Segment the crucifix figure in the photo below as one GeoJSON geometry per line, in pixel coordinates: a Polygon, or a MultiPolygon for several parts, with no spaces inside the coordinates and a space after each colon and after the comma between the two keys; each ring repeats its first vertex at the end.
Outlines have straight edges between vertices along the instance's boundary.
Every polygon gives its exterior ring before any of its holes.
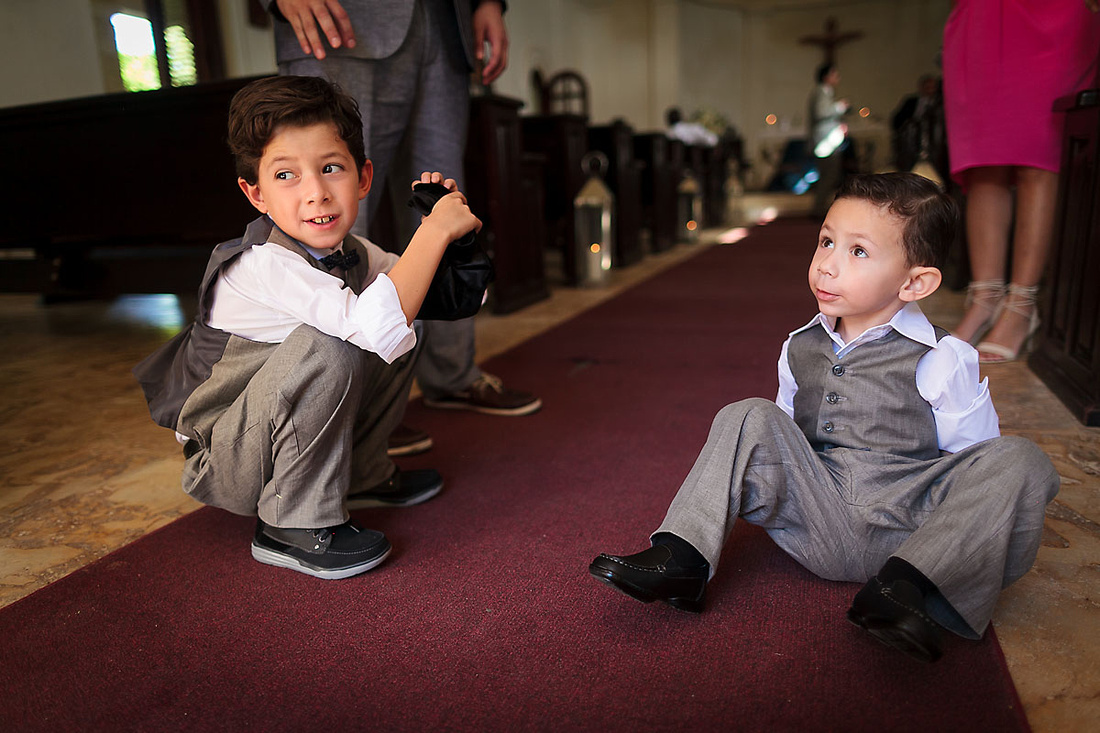
{"type": "Polygon", "coordinates": [[[861,38],[864,34],[860,31],[837,33],[837,20],[833,17],[828,17],[825,22],[825,35],[804,36],[798,40],[802,44],[822,46],[825,55],[824,63],[829,64],[835,63],[835,49],[843,43],[861,38]]]}

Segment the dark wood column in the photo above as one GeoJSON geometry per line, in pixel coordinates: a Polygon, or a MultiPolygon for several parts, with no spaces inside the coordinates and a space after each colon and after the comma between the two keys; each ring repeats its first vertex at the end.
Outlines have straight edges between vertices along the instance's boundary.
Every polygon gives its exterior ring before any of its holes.
{"type": "Polygon", "coordinates": [[[494,311],[504,313],[513,311],[549,296],[544,271],[545,230],[543,212],[542,178],[538,159],[529,159],[525,179],[518,109],[523,105],[519,100],[487,94],[471,99],[470,122],[465,162],[467,195],[472,208],[484,222],[480,237],[496,268],[496,280],[492,288],[492,306],[494,311]]]}
{"type": "Polygon", "coordinates": [[[545,188],[544,218],[548,246],[561,251],[563,274],[566,284],[577,284],[577,272],[575,237],[574,199],[586,179],[580,163],[588,148],[588,136],[585,116],[573,114],[528,116],[521,118],[523,148],[527,152],[543,156],[545,160],[544,174],[545,188]]]}
{"type": "Polygon", "coordinates": [[[641,209],[642,225],[650,231],[653,251],[666,251],[675,245],[677,236],[676,223],[678,173],[672,168],[669,148],[670,140],[664,132],[637,134],[634,139],[635,155],[641,164],[641,209]]]}
{"type": "Polygon", "coordinates": [[[641,197],[640,166],[634,155],[633,130],[624,120],[616,120],[605,126],[594,126],[589,128],[589,142],[592,149],[601,151],[608,157],[610,169],[605,177],[608,187],[614,192],[616,199],[615,224],[615,251],[612,266],[619,267],[627,266],[642,259],[645,254],[641,239],[641,197]]]}
{"type": "Polygon", "coordinates": [[[1054,109],[1066,112],[1061,169],[1053,248],[1045,286],[1042,312],[1043,322],[1036,351],[1030,357],[1029,366],[1081,421],[1090,426],[1100,426],[1100,89],[1092,89],[1057,101],[1054,109]]]}

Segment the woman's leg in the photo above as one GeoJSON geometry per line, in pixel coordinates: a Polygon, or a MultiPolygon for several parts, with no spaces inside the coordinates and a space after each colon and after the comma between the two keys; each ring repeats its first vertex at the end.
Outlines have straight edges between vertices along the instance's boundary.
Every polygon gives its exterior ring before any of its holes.
{"type": "Polygon", "coordinates": [[[967,311],[954,330],[954,335],[966,341],[971,341],[980,336],[991,320],[1000,301],[1007,264],[1008,237],[1011,228],[1013,199],[1011,188],[1011,169],[1006,167],[981,167],[969,169],[966,174],[967,182],[966,225],[971,276],[967,311]]]}
{"type": "Polygon", "coordinates": [[[1016,224],[1014,233],[1010,283],[1012,291],[1006,298],[1001,314],[983,342],[1002,346],[1007,353],[1018,354],[1031,333],[1036,309],[1035,294],[1045,269],[1051,246],[1057,194],[1058,173],[1026,166],[1017,170],[1016,224]]]}

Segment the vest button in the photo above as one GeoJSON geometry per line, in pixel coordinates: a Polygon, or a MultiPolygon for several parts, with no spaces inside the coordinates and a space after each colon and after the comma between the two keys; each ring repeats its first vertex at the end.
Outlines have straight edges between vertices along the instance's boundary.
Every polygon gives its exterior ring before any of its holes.
{"type": "Polygon", "coordinates": [[[838,376],[842,376],[845,372],[845,366],[838,364],[832,367],[832,371],[834,375],[838,376]]]}
{"type": "Polygon", "coordinates": [[[839,396],[834,392],[832,392],[825,396],[826,401],[830,404],[836,404],[839,400],[839,396]]]}
{"type": "Polygon", "coordinates": [[[831,421],[829,422],[825,422],[823,426],[823,430],[827,433],[832,433],[834,430],[834,425],[831,421]]]}

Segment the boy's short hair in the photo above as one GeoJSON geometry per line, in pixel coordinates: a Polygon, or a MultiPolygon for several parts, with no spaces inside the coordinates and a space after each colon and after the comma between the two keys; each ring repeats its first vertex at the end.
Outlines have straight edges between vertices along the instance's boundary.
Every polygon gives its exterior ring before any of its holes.
{"type": "Polygon", "coordinates": [[[815,73],[816,80],[818,84],[823,83],[825,79],[829,74],[832,71],[837,67],[832,63],[822,63],[817,69],[815,73]]]}
{"type": "Polygon", "coordinates": [[[958,204],[932,181],[915,173],[905,172],[892,172],[880,174],[859,174],[846,177],[835,195],[835,199],[849,198],[863,200],[883,207],[903,221],[902,240],[908,266],[928,266],[942,269],[949,250],[956,237],[960,216],[958,204]]]}
{"type": "Polygon", "coordinates": [[[356,101],[324,78],[305,76],[273,76],[251,82],[239,90],[231,100],[228,127],[228,143],[235,158],[237,175],[253,186],[257,182],[259,162],[265,148],[279,128],[286,125],[302,127],[318,123],[332,122],[356,163],[358,172],[366,162],[361,116],[356,101]]]}

